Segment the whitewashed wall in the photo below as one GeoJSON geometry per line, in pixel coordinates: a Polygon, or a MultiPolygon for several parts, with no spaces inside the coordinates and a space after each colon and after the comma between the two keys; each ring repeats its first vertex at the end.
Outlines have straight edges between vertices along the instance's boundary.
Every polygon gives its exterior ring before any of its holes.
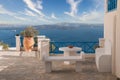
{"type": "Polygon", "coordinates": [[[104,37],[105,39],[109,39],[111,41],[112,45],[112,73],[118,75],[116,76],[120,78],[120,0],[118,0],[117,6],[117,10],[109,12],[107,12],[107,0],[105,0],[105,9],[104,24],[104,37]]]}
{"type": "Polygon", "coordinates": [[[116,25],[116,53],[115,57],[116,61],[116,76],[120,78],[120,0],[118,0],[118,4],[117,8],[118,6],[117,12],[116,25]]]}
{"type": "Polygon", "coordinates": [[[107,12],[105,13],[104,20],[104,38],[110,40],[110,41],[112,45],[112,71],[114,75],[115,72],[115,30],[116,26],[115,23],[116,25],[115,18],[116,20],[116,15],[117,11],[113,11],[108,13],[107,12]]]}

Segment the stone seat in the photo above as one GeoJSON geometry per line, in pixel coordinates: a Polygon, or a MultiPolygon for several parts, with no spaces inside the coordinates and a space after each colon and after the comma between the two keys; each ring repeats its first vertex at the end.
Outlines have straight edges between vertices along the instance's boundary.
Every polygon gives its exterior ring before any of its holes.
{"type": "Polygon", "coordinates": [[[84,61],[85,59],[84,53],[80,53],[82,54],[79,56],[46,56],[44,59],[45,64],[45,68],[46,72],[51,72],[52,70],[52,61],[74,61],[75,63],[75,70],[76,72],[80,72],[81,70],[80,66],[81,68],[80,64],[81,66],[81,61],[84,61]]]}

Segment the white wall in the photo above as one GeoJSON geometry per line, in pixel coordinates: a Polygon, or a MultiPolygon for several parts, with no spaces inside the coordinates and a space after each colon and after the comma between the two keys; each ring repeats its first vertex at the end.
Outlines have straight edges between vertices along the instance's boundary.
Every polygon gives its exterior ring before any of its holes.
{"type": "Polygon", "coordinates": [[[117,10],[115,11],[107,12],[107,7],[106,3],[107,5],[107,0],[105,0],[105,10],[104,25],[104,37],[105,39],[109,39],[111,41],[112,45],[112,73],[118,75],[116,76],[120,78],[120,0],[118,0],[117,6],[117,10]]]}
{"type": "Polygon", "coordinates": [[[117,21],[116,34],[116,53],[115,57],[116,61],[116,73],[117,77],[119,77],[120,79],[120,14],[118,15],[117,16],[117,21]]]}
{"type": "Polygon", "coordinates": [[[114,56],[115,50],[115,35],[116,21],[115,23],[116,19],[116,15],[117,11],[111,11],[113,12],[109,12],[107,13],[106,11],[104,18],[104,38],[110,40],[112,45],[112,72],[114,75],[115,71],[115,54],[114,56]]]}
{"type": "Polygon", "coordinates": [[[116,26],[116,53],[115,57],[116,61],[116,76],[120,78],[120,0],[118,0],[118,6],[116,7],[118,7],[117,11],[117,15],[116,22],[117,23],[116,26]]]}
{"type": "Polygon", "coordinates": [[[114,26],[115,28],[114,20],[116,15],[116,11],[112,11],[114,12],[105,13],[104,20],[104,27],[105,25],[104,30],[104,37],[111,40],[113,42],[114,33],[113,35],[114,31],[114,26]]]}

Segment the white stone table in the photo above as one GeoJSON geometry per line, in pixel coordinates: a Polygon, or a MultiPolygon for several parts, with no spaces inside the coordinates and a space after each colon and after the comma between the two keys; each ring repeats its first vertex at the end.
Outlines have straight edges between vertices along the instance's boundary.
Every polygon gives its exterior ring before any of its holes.
{"type": "MultiPolygon", "coordinates": [[[[75,56],[76,55],[77,57],[77,52],[82,50],[82,48],[78,47],[68,48],[70,47],[60,47],[59,49],[60,51],[64,51],[64,56],[75,56]]],[[[73,62],[66,61],[63,63],[68,64],[72,64],[73,62]]]]}

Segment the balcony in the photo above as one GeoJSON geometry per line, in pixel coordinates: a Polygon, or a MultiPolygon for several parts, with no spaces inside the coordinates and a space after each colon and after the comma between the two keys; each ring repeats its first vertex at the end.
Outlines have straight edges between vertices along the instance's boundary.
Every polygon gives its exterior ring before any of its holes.
{"type": "MultiPolygon", "coordinates": [[[[72,65],[67,66],[62,63],[64,62],[53,62],[53,69],[54,71],[50,73],[45,73],[44,64],[43,62],[39,60],[35,57],[34,52],[29,53],[23,53],[27,55],[20,56],[18,51],[14,52],[8,51],[5,54],[4,52],[0,53],[1,64],[0,67],[0,75],[3,75],[0,78],[2,80],[2,79],[9,80],[47,80],[60,80],[58,79],[67,80],[73,80],[77,79],[84,80],[90,80],[88,79],[95,80],[115,80],[116,78],[116,77],[112,75],[112,74],[108,72],[109,73],[102,73],[98,72],[95,63],[95,57],[86,56],[86,60],[83,62],[81,62],[81,65],[82,71],[78,73],[77,74],[74,70],[74,64],[72,65]]],[[[83,51],[88,54],[90,55],[90,53],[94,54],[95,53],[94,46],[99,44],[97,43],[99,42],[50,42],[50,51],[51,55],[53,53],[57,56],[63,56],[62,52],[60,52],[57,48],[66,46],[71,45],[79,47],[82,47],[83,51]]]]}

